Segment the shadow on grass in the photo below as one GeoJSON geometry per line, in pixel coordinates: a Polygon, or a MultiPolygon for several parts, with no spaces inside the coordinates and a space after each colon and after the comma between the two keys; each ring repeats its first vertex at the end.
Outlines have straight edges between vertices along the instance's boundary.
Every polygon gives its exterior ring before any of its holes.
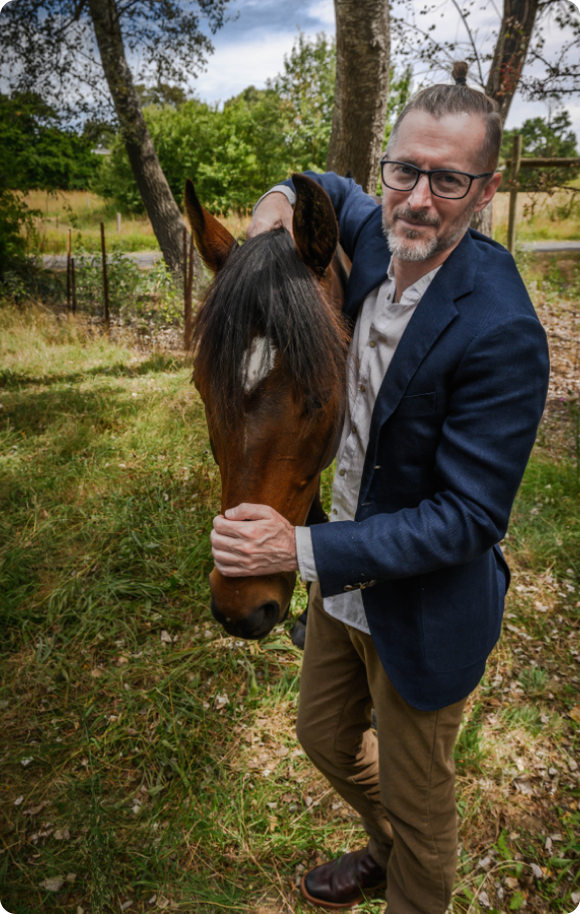
{"type": "Polygon", "coordinates": [[[187,365],[187,360],[163,353],[154,353],[148,359],[133,366],[120,362],[110,366],[98,366],[84,371],[65,374],[52,373],[48,375],[35,376],[22,374],[9,368],[0,369],[0,389],[12,390],[33,385],[51,386],[61,384],[75,384],[98,377],[127,378],[138,377],[165,372],[177,372],[187,365]]]}

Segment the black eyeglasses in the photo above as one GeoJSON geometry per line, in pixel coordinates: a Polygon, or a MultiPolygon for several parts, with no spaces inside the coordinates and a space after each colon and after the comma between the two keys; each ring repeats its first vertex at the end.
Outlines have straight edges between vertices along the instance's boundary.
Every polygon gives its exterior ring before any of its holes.
{"type": "Polygon", "coordinates": [[[380,163],[383,184],[390,189],[403,192],[408,192],[414,189],[422,175],[428,176],[431,192],[436,196],[444,198],[457,199],[463,198],[469,193],[472,183],[475,179],[491,176],[493,171],[475,175],[458,171],[442,169],[426,170],[420,169],[407,163],[386,159],[382,159],[380,163]]]}

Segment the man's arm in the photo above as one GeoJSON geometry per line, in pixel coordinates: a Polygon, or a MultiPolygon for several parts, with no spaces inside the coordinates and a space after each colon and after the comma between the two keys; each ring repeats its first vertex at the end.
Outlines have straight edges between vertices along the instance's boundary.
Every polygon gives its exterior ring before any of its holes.
{"type": "MultiPolygon", "coordinates": [[[[340,243],[348,257],[352,259],[360,231],[368,219],[377,209],[377,203],[364,192],[362,188],[351,179],[343,178],[331,172],[320,174],[308,171],[304,173],[321,186],[329,196],[339,223],[340,243]]],[[[253,217],[246,235],[250,238],[261,232],[282,226],[291,231],[292,223],[292,208],[289,200],[274,190],[261,198],[254,211],[253,217]]],[[[292,178],[275,187],[286,187],[293,190],[292,178]]]]}

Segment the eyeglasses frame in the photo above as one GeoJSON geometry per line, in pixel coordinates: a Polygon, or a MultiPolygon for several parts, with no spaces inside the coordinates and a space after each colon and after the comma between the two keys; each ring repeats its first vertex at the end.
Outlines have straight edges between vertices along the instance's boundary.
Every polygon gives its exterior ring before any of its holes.
{"type": "Polygon", "coordinates": [[[421,169],[411,163],[385,158],[381,158],[380,163],[381,175],[381,179],[384,186],[396,192],[404,193],[408,193],[414,189],[423,175],[427,176],[431,193],[439,198],[444,199],[460,200],[465,198],[469,194],[474,180],[480,178],[492,176],[494,172],[488,172],[474,175],[457,170],[445,168],[427,170],[421,169]],[[442,195],[435,192],[432,186],[432,175],[438,173],[449,173],[461,175],[468,177],[470,181],[465,193],[460,196],[451,197],[442,195]],[[384,164],[399,164],[414,169],[417,173],[417,177],[415,182],[411,187],[404,190],[397,188],[393,188],[384,181],[383,168],[384,164]]]}

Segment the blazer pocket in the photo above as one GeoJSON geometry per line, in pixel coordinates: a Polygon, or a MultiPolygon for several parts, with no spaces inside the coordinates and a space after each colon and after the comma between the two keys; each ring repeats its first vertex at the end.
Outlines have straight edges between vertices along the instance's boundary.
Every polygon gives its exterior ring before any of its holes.
{"type": "Polygon", "coordinates": [[[404,395],[393,414],[393,418],[412,418],[429,415],[435,412],[436,404],[436,391],[405,396],[404,395]]]}

